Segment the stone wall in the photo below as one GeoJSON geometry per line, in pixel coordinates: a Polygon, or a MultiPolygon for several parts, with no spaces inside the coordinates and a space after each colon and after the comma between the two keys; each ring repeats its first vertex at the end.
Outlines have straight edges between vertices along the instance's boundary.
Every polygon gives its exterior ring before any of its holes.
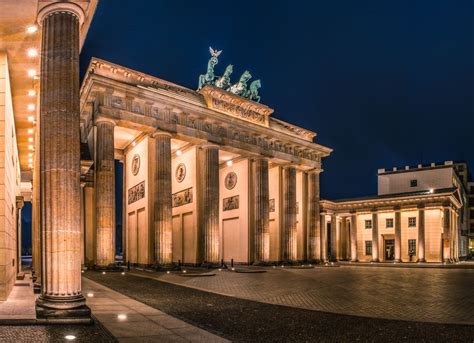
{"type": "Polygon", "coordinates": [[[17,249],[16,206],[16,196],[20,194],[20,176],[14,119],[13,114],[11,93],[8,70],[8,63],[6,53],[0,53],[0,300],[5,300],[8,296],[14,284],[16,276],[17,260],[16,253],[17,249]]]}

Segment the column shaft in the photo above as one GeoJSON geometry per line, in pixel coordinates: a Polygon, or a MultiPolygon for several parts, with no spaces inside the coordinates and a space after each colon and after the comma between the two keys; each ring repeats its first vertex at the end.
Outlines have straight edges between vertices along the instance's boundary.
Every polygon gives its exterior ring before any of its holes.
{"type": "Polygon", "coordinates": [[[283,207],[283,214],[282,254],[282,261],[295,261],[297,258],[296,252],[297,240],[297,230],[296,223],[297,219],[296,206],[296,169],[293,167],[288,167],[283,169],[282,191],[283,207]]]}
{"type": "Polygon", "coordinates": [[[254,162],[253,174],[254,182],[254,218],[255,238],[254,242],[255,256],[254,261],[255,263],[264,262],[269,260],[269,246],[270,242],[269,229],[269,181],[268,160],[264,159],[256,159],[254,162]]]}
{"type": "Polygon", "coordinates": [[[425,213],[424,208],[419,208],[418,213],[418,246],[417,250],[418,258],[418,262],[425,262],[425,213]]]}
{"type": "Polygon", "coordinates": [[[97,251],[97,265],[101,267],[105,267],[115,263],[115,183],[114,150],[114,122],[105,120],[96,122],[97,128],[95,171],[96,209],[97,251]]]}
{"type": "Polygon", "coordinates": [[[320,229],[320,203],[319,172],[311,172],[308,176],[308,220],[309,252],[308,257],[310,261],[319,261],[321,258],[320,229]]]}
{"type": "Polygon", "coordinates": [[[379,260],[379,248],[378,243],[379,239],[378,234],[378,216],[377,212],[373,212],[372,215],[372,261],[374,262],[378,262],[379,260]]]}
{"type": "Polygon", "coordinates": [[[401,214],[400,210],[396,209],[395,210],[394,226],[395,236],[395,245],[394,249],[395,255],[395,262],[401,262],[401,214]]]}
{"type": "Polygon", "coordinates": [[[450,239],[451,231],[450,227],[451,219],[451,212],[449,207],[444,207],[443,210],[443,233],[442,237],[443,245],[442,244],[443,250],[442,259],[445,263],[449,261],[451,257],[450,244],[450,239]]]}
{"type": "Polygon", "coordinates": [[[334,214],[331,217],[331,235],[330,240],[331,252],[329,258],[332,261],[337,261],[338,253],[338,245],[337,224],[337,218],[334,214]]]}
{"type": "Polygon", "coordinates": [[[79,102],[79,16],[73,11],[60,8],[64,3],[56,3],[53,11],[37,15],[42,28],[41,82],[40,121],[41,223],[42,271],[42,293],[36,302],[37,320],[61,321],[68,317],[68,321],[90,322],[90,310],[85,305],[85,300],[81,292],[81,274],[80,237],[81,233],[80,216],[80,143],[79,102]]]}
{"type": "Polygon", "coordinates": [[[321,237],[320,239],[321,245],[320,249],[321,253],[321,260],[322,262],[326,262],[328,261],[327,240],[327,230],[326,215],[321,213],[320,218],[320,233],[321,237]]]}
{"type": "Polygon", "coordinates": [[[199,243],[198,252],[199,250],[198,262],[209,263],[214,264],[219,262],[219,150],[218,146],[212,145],[207,145],[200,148],[198,157],[199,169],[198,177],[199,181],[199,191],[200,195],[199,202],[199,243]]]}
{"type": "Polygon", "coordinates": [[[358,260],[357,253],[357,216],[355,213],[351,215],[350,222],[350,237],[351,253],[351,257],[350,257],[352,262],[356,262],[358,260]]]}
{"type": "Polygon", "coordinates": [[[155,261],[159,264],[172,264],[172,195],[171,172],[171,136],[168,134],[154,134],[155,144],[155,149],[153,162],[153,192],[154,216],[155,252],[155,261]]]}

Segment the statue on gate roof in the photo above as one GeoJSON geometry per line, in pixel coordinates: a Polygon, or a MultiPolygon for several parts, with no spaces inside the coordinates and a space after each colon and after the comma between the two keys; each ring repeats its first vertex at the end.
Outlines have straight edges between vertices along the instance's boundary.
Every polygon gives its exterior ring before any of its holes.
{"type": "Polygon", "coordinates": [[[231,64],[227,66],[224,73],[221,77],[216,80],[215,85],[217,87],[225,90],[226,89],[231,86],[230,75],[232,74],[233,70],[233,64],[232,66],[231,64]]]}
{"type": "Polygon", "coordinates": [[[238,82],[227,89],[227,91],[228,91],[236,95],[244,96],[245,93],[246,95],[247,89],[247,83],[252,77],[252,76],[249,71],[246,70],[241,76],[238,82]]]}
{"type": "Polygon", "coordinates": [[[215,50],[211,47],[209,47],[209,52],[210,50],[211,57],[208,62],[207,70],[206,74],[204,74],[200,75],[199,80],[198,90],[205,86],[204,85],[208,84],[212,85],[214,81],[215,77],[214,70],[215,65],[218,63],[218,57],[222,52],[222,50],[219,51],[215,50]]]}

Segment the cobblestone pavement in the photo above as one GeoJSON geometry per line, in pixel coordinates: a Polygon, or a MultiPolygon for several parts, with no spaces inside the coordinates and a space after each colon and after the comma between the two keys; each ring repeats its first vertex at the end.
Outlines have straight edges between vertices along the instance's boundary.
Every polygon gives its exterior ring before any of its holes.
{"type": "Polygon", "coordinates": [[[375,267],[321,267],[310,269],[276,268],[265,268],[266,273],[238,273],[225,271],[217,272],[215,277],[183,277],[175,273],[170,274],[137,272],[164,281],[225,295],[268,303],[341,314],[390,319],[444,323],[474,324],[474,299],[472,292],[474,281],[474,270],[393,268],[375,267]]]}
{"type": "MultiPolygon", "coordinates": [[[[220,295],[128,273],[124,277],[117,273],[109,273],[105,275],[95,272],[86,272],[85,276],[114,290],[198,327],[235,342],[351,342],[355,341],[374,342],[398,342],[402,341],[437,342],[472,342],[474,338],[474,325],[439,324],[349,316],[277,305],[220,295]]],[[[292,279],[298,289],[301,278],[298,274],[305,272],[318,272],[314,270],[305,271],[293,271],[271,272],[263,274],[246,274],[251,279],[262,277],[270,280],[274,274],[282,276],[290,284],[292,279]]],[[[236,277],[235,282],[243,275],[228,273],[219,277],[236,277]]],[[[210,283],[218,277],[202,277],[210,283]]],[[[195,278],[183,278],[190,282],[195,278]]],[[[237,291],[240,286],[232,287],[228,286],[237,291]]]]}
{"type": "Polygon", "coordinates": [[[70,342],[82,342],[86,343],[95,342],[118,342],[100,323],[96,323],[93,325],[42,325],[20,326],[0,326],[0,342],[29,342],[66,342],[66,336],[71,335],[75,336],[77,338],[70,342]]]}

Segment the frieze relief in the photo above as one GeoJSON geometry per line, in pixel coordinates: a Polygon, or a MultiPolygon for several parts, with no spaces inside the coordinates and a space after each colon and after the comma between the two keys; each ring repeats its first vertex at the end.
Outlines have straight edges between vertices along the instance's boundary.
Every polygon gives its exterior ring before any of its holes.
{"type": "Polygon", "coordinates": [[[309,149],[305,149],[295,148],[293,145],[258,136],[245,131],[239,130],[224,126],[217,122],[213,123],[204,119],[197,118],[189,113],[170,113],[169,109],[164,108],[148,104],[150,110],[145,110],[146,107],[145,102],[133,101],[130,99],[105,93],[103,93],[95,99],[100,103],[95,105],[96,113],[101,102],[109,107],[130,111],[137,114],[152,117],[158,120],[177,125],[183,125],[189,128],[202,131],[214,135],[248,144],[254,145],[268,151],[274,151],[292,155],[299,158],[320,162],[320,158],[317,153],[309,149]]]}
{"type": "Polygon", "coordinates": [[[275,199],[270,199],[269,202],[269,212],[275,212],[275,199]]]}
{"type": "Polygon", "coordinates": [[[193,202],[193,192],[192,187],[187,189],[186,189],[173,194],[172,195],[172,207],[174,208],[189,204],[193,202]]]}
{"type": "Polygon", "coordinates": [[[226,198],[223,199],[223,211],[227,211],[232,210],[239,209],[239,195],[235,195],[237,196],[233,196],[226,198]]]}
{"type": "Polygon", "coordinates": [[[128,190],[128,205],[129,205],[142,199],[145,197],[145,181],[142,181],[142,182],[134,186],[128,190]]]}

